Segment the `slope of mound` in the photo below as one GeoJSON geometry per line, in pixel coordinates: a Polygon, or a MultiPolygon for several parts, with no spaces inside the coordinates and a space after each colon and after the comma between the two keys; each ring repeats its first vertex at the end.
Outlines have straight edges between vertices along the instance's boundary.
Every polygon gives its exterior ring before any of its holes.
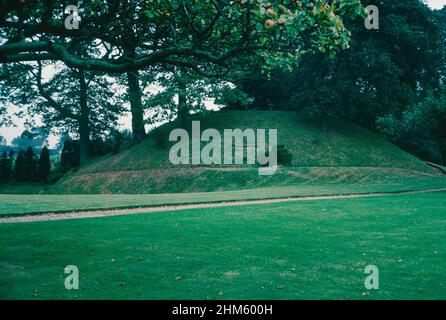
{"type": "Polygon", "coordinates": [[[54,192],[75,193],[147,193],[208,191],[280,185],[292,185],[302,183],[326,183],[337,182],[364,183],[370,181],[377,182],[400,177],[410,177],[435,174],[434,170],[415,157],[405,152],[378,136],[353,124],[330,120],[328,126],[329,130],[328,134],[322,134],[316,121],[298,118],[294,112],[246,111],[221,111],[201,113],[191,116],[184,126],[190,133],[191,120],[200,120],[201,129],[214,128],[221,132],[225,129],[278,129],[278,144],[283,146],[292,156],[291,163],[279,169],[274,176],[259,176],[255,166],[242,165],[232,166],[210,166],[172,165],[169,160],[169,149],[173,143],[168,141],[169,132],[178,126],[176,122],[164,125],[150,133],[148,137],[138,145],[113,156],[101,157],[75,173],[66,175],[54,188],[54,192]]]}

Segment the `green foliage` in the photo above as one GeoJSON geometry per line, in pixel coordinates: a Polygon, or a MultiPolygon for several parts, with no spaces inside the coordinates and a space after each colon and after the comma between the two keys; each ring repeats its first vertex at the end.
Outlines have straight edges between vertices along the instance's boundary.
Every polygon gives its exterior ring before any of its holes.
{"type": "MultiPolygon", "coordinates": [[[[123,132],[113,129],[106,138],[96,137],[89,142],[89,154],[94,157],[99,157],[110,153],[117,154],[124,145],[130,143],[131,139],[130,133],[125,131],[123,132]]],[[[80,165],[79,151],[80,145],[79,140],[65,139],[61,153],[60,169],[63,173],[73,168],[78,168],[80,165]]]]}
{"type": "Polygon", "coordinates": [[[94,157],[102,156],[111,152],[111,146],[108,141],[103,140],[103,139],[98,137],[90,141],[89,146],[89,154],[94,157]]]}
{"type": "Polygon", "coordinates": [[[107,144],[110,146],[110,150],[112,154],[116,154],[120,152],[124,148],[131,143],[132,138],[131,137],[131,132],[127,130],[121,131],[117,129],[113,128],[107,137],[107,144]]]}
{"type": "Polygon", "coordinates": [[[7,183],[11,180],[12,176],[12,160],[8,155],[6,151],[3,151],[3,152],[0,159],[0,183],[7,183]]]}
{"type": "Polygon", "coordinates": [[[0,126],[5,126],[3,125],[11,124],[10,119],[7,115],[7,111],[6,106],[2,105],[0,105],[0,126]]]}
{"type": "Polygon", "coordinates": [[[18,182],[25,182],[27,179],[26,168],[27,168],[25,155],[25,151],[21,150],[20,150],[15,161],[14,174],[15,172],[15,180],[18,182]]]}
{"type": "MultiPolygon", "coordinates": [[[[32,147],[31,146],[26,149],[26,151],[20,150],[17,157],[15,161],[14,169],[15,181],[18,182],[34,182],[38,180],[38,161],[36,158],[32,147]]],[[[13,156],[10,153],[9,161],[10,159],[12,165],[13,156]]]]}
{"type": "MultiPolygon", "coordinates": [[[[60,66],[54,69],[49,79],[43,79],[42,74],[47,68],[51,69],[54,65],[39,62],[38,64],[15,64],[10,67],[13,72],[20,75],[4,82],[9,102],[20,106],[20,111],[15,115],[20,117],[25,116],[29,117],[31,122],[38,117],[43,121],[45,127],[33,127],[31,131],[26,132],[12,141],[12,145],[20,149],[25,149],[29,146],[33,146],[38,151],[47,138],[49,133],[72,133],[78,136],[83,134],[86,140],[92,139],[97,141],[104,138],[111,128],[117,127],[118,117],[124,113],[123,97],[113,88],[114,82],[112,78],[93,72],[80,73],[80,71],[60,66]],[[81,76],[85,78],[86,92],[80,91],[80,80],[81,76]],[[85,98],[86,103],[81,103],[85,98]]],[[[92,147],[88,147],[87,150],[92,150],[94,155],[99,153],[103,154],[102,150],[96,151],[98,145],[94,143],[92,147]]]]}
{"type": "Polygon", "coordinates": [[[40,150],[42,145],[45,144],[47,139],[48,135],[45,135],[39,134],[40,131],[34,128],[31,130],[25,129],[21,134],[20,136],[14,138],[11,142],[11,146],[19,150],[26,150],[30,147],[31,147],[36,150],[40,150]]]}
{"type": "Polygon", "coordinates": [[[33,182],[37,180],[37,159],[36,159],[34,151],[32,147],[28,147],[25,153],[25,169],[24,173],[25,181],[29,182],[33,182]]]}
{"type": "MultiPolygon", "coordinates": [[[[108,72],[126,72],[162,64],[186,67],[205,74],[208,67],[220,69],[231,64],[234,58],[254,56],[262,60],[261,65],[266,69],[276,66],[291,68],[295,65],[298,58],[307,52],[316,51],[328,52],[332,55],[342,49],[347,48],[350,34],[344,24],[344,19],[365,16],[365,11],[359,0],[310,1],[280,0],[239,0],[235,1],[217,0],[198,1],[194,0],[142,1],[137,0],[116,6],[112,3],[78,1],[77,5],[82,9],[84,16],[80,33],[44,32],[45,36],[53,45],[36,51],[51,53],[71,67],[108,72]],[[79,42],[95,41],[100,40],[102,48],[108,52],[104,56],[90,49],[87,57],[74,49],[79,42]],[[138,58],[129,63],[132,53],[138,52],[138,58]],[[124,56],[114,53],[113,49],[125,51],[124,56]]],[[[21,5],[20,12],[7,7],[4,13],[14,17],[20,16],[20,26],[12,26],[9,33],[0,33],[0,37],[10,40],[18,38],[23,28],[31,29],[26,35],[30,43],[21,43],[19,48],[14,48],[13,53],[35,52],[33,45],[39,43],[39,39],[31,36],[42,33],[33,30],[31,26],[40,23],[43,27],[63,24],[63,19],[54,13],[61,8],[58,4],[46,3],[44,11],[33,3],[21,5]]],[[[7,53],[11,52],[7,42],[0,47],[0,53],[7,53]]],[[[14,57],[7,56],[3,59],[7,62],[14,57]]]]}
{"type": "Polygon", "coordinates": [[[39,158],[38,165],[38,180],[41,181],[47,181],[47,179],[50,173],[51,167],[50,156],[48,148],[45,146],[41,151],[39,158]]]}
{"type": "Polygon", "coordinates": [[[66,140],[65,140],[63,148],[61,153],[61,157],[60,168],[62,172],[66,172],[72,168],[78,168],[80,163],[79,145],[79,141],[71,140],[72,139],[68,139],[66,140]]]}
{"type": "MultiPolygon", "coordinates": [[[[253,97],[253,108],[262,109],[295,109],[302,113],[318,116],[336,115],[371,129],[375,128],[376,118],[386,113],[400,112],[426,95],[428,91],[439,87],[441,76],[441,71],[444,67],[444,38],[440,32],[445,20],[438,18],[425,4],[417,0],[384,0],[379,3],[380,17],[380,30],[366,30],[362,20],[345,23],[352,32],[350,49],[342,51],[334,58],[318,53],[305,55],[294,72],[290,73],[275,69],[268,77],[262,74],[259,67],[238,82],[243,90],[253,97]]],[[[375,4],[371,1],[363,1],[364,5],[375,4]]]]}
{"type": "Polygon", "coordinates": [[[400,116],[391,114],[383,116],[377,120],[377,127],[379,131],[399,145],[410,152],[426,160],[440,164],[446,164],[446,90],[438,94],[431,93],[421,101],[408,107],[400,116]]]}
{"type": "MultiPolygon", "coordinates": [[[[316,51],[327,52],[333,55],[340,50],[348,47],[350,33],[344,25],[343,18],[364,16],[365,12],[359,0],[312,1],[304,0],[300,1],[288,0],[281,1],[245,0],[233,1],[219,0],[197,1],[193,0],[149,1],[122,2],[117,8],[113,2],[79,1],[77,5],[85,16],[82,20],[80,31],[71,33],[61,32],[57,25],[63,26],[63,18],[55,12],[61,9],[61,4],[46,2],[43,6],[34,2],[23,4],[18,8],[5,6],[2,14],[9,19],[8,31],[0,30],[0,39],[4,40],[0,48],[1,61],[14,64],[3,65],[1,76],[3,102],[11,102],[28,108],[28,114],[40,115],[46,126],[54,132],[61,131],[82,135],[81,159],[82,165],[88,156],[84,153],[89,137],[98,138],[116,124],[117,118],[122,110],[108,78],[98,72],[131,74],[148,67],[154,68],[162,66],[165,74],[170,72],[167,67],[173,68],[174,79],[179,86],[171,86],[164,92],[148,100],[146,107],[155,110],[150,122],[173,116],[203,109],[203,95],[208,90],[196,90],[205,86],[203,80],[191,81],[190,69],[202,76],[220,76],[231,69],[237,69],[237,63],[249,57],[266,71],[279,66],[290,70],[304,53],[316,51]],[[55,75],[50,79],[42,79],[42,69],[54,67],[55,75]],[[78,79],[83,75],[88,85],[88,94],[80,91],[78,79]],[[172,97],[178,92],[180,112],[173,105],[172,97]],[[68,68],[44,62],[50,60],[61,60],[68,68]],[[10,43],[15,43],[18,47],[10,49],[10,43]],[[21,57],[29,55],[24,63],[21,57]],[[40,58],[49,54],[52,58],[40,58]],[[15,19],[21,20],[17,27],[15,19]],[[41,30],[36,32],[36,24],[41,30]]],[[[225,95],[230,105],[246,106],[246,98],[239,92],[225,95]]],[[[142,109],[132,112],[134,123],[142,124],[142,109]]],[[[133,106],[137,105],[131,95],[127,95],[133,106]]]]}
{"type": "MultiPolygon", "coordinates": [[[[39,97],[37,100],[34,98],[30,100],[31,103],[28,108],[29,114],[36,114],[41,116],[43,121],[51,131],[55,132],[60,131],[78,134],[81,120],[80,115],[80,97],[77,71],[66,68],[63,68],[52,77],[45,85],[45,92],[50,95],[56,97],[57,105],[50,103],[38,91],[34,94],[39,97]]],[[[86,79],[88,86],[87,96],[88,112],[88,124],[92,137],[102,137],[112,127],[117,125],[118,117],[123,113],[124,109],[121,104],[120,98],[113,89],[113,79],[94,73],[86,73],[86,79]]]]}
{"type": "Polygon", "coordinates": [[[178,68],[167,68],[158,72],[158,75],[152,81],[162,88],[148,95],[144,100],[144,108],[150,113],[150,117],[147,121],[147,124],[156,124],[176,119],[179,115],[180,109],[184,113],[183,116],[187,116],[187,114],[201,111],[205,109],[204,101],[212,96],[212,87],[214,80],[203,77],[184,69],[178,68]]]}
{"type": "Polygon", "coordinates": [[[237,87],[232,87],[228,85],[221,85],[214,90],[218,91],[216,96],[215,103],[223,105],[228,109],[237,110],[243,110],[248,108],[250,101],[250,99],[248,95],[237,87]]]}

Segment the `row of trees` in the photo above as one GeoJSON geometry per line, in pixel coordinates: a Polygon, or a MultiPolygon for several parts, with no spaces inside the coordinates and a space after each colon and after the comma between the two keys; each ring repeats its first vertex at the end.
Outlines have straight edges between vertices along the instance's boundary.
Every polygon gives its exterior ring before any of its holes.
{"type": "Polygon", "coordinates": [[[41,150],[40,156],[36,157],[31,146],[26,151],[22,150],[19,151],[16,157],[13,151],[7,152],[3,152],[0,159],[0,183],[6,183],[14,180],[17,182],[46,182],[50,172],[51,166],[49,150],[45,147],[41,150]]]}
{"type": "MultiPolygon", "coordinates": [[[[14,181],[19,182],[47,182],[56,180],[69,170],[80,167],[80,145],[79,140],[73,140],[66,134],[61,136],[57,149],[53,150],[49,150],[46,146],[42,146],[42,139],[34,133],[39,131],[39,128],[33,128],[30,130],[26,130],[18,137],[12,140],[11,146],[2,145],[1,141],[5,139],[0,136],[0,175],[0,183],[5,183],[14,181]],[[57,154],[53,162],[50,162],[50,156],[57,154]],[[38,153],[40,157],[35,157],[35,149],[38,153]],[[53,169],[50,179],[48,177],[53,169]]],[[[111,131],[106,139],[93,139],[89,146],[89,153],[93,156],[101,156],[110,153],[114,154],[119,152],[124,145],[128,147],[131,143],[131,134],[127,131],[111,131]]]]}

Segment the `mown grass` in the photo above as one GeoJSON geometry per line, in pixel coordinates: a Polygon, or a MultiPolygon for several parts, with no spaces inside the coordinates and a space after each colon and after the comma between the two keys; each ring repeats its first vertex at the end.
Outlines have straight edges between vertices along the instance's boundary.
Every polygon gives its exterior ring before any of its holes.
{"type": "Polygon", "coordinates": [[[0,187],[0,194],[37,194],[48,193],[51,187],[51,185],[47,184],[42,184],[34,183],[36,184],[28,183],[11,183],[9,184],[1,184],[0,187]]]}
{"type": "Polygon", "coordinates": [[[396,195],[374,198],[343,199],[235,207],[213,208],[101,218],[13,224],[0,224],[0,298],[5,299],[337,299],[446,299],[446,248],[444,240],[446,236],[446,192],[412,195],[396,195]],[[78,265],[80,274],[80,290],[69,291],[64,288],[64,268],[68,265],[78,265]],[[369,265],[376,265],[380,272],[380,290],[367,291],[364,287],[364,269],[369,265]]]}
{"type": "Polygon", "coordinates": [[[407,178],[430,177],[436,176],[435,173],[425,173],[413,170],[393,168],[369,167],[280,167],[273,176],[259,176],[257,168],[212,168],[198,167],[196,168],[179,168],[159,169],[98,173],[88,173],[68,175],[45,193],[62,194],[86,194],[105,193],[128,194],[167,193],[205,192],[295,185],[348,184],[375,184],[403,180],[407,178]]]}
{"type": "Polygon", "coordinates": [[[364,184],[360,183],[351,184],[351,183],[326,184],[312,185],[308,184],[247,189],[243,190],[191,193],[147,194],[97,194],[75,195],[18,195],[0,194],[0,216],[12,216],[28,214],[36,214],[48,212],[59,212],[121,208],[198,203],[281,198],[305,196],[330,195],[340,195],[360,193],[375,193],[409,191],[428,189],[446,188],[446,177],[428,177],[391,179],[385,182],[364,184]]]}

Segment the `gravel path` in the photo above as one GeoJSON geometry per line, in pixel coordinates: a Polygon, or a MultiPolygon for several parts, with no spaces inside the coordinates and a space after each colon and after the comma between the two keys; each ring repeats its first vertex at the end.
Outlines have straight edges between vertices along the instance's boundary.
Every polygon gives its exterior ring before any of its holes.
{"type": "Polygon", "coordinates": [[[0,223],[32,222],[39,221],[46,221],[72,219],[89,218],[124,215],[169,211],[175,211],[191,209],[207,208],[252,205],[255,204],[261,204],[280,203],[317,200],[344,199],[387,196],[388,195],[414,194],[436,192],[446,191],[446,187],[439,189],[430,189],[414,191],[409,191],[382,193],[354,194],[348,195],[316,196],[291,197],[287,198],[259,200],[236,201],[226,202],[194,204],[144,207],[139,208],[125,209],[99,210],[82,211],[65,213],[44,213],[40,215],[26,215],[15,217],[8,217],[0,218],[0,223]]]}

